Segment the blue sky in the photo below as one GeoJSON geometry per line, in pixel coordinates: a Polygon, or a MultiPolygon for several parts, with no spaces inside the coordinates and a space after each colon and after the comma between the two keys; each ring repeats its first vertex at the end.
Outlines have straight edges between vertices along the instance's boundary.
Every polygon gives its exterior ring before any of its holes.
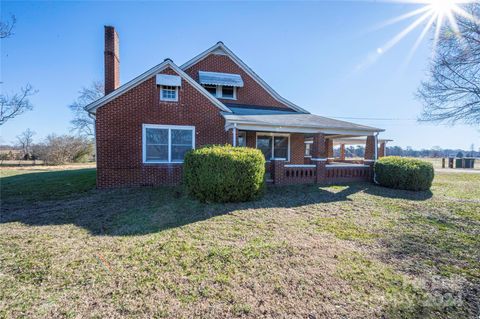
{"type": "Polygon", "coordinates": [[[266,2],[91,2],[1,2],[1,18],[5,19],[12,13],[18,18],[14,37],[2,41],[1,54],[1,79],[3,92],[12,92],[29,82],[39,91],[31,100],[35,109],[12,120],[1,127],[1,143],[14,142],[16,136],[27,128],[34,129],[36,142],[51,133],[68,134],[72,115],[67,105],[75,99],[80,88],[103,78],[103,25],[115,25],[120,37],[121,84],[170,57],[179,65],[221,40],[283,96],[316,114],[332,117],[398,119],[394,120],[350,120],[355,122],[385,128],[384,137],[394,139],[393,145],[429,148],[434,146],[469,149],[472,143],[480,148],[480,131],[476,128],[458,125],[453,127],[419,124],[414,120],[421,111],[421,104],[413,96],[420,83],[426,76],[431,49],[428,37],[420,46],[409,63],[405,64],[406,58],[421,31],[417,29],[388,52],[379,55],[376,51],[409,24],[410,20],[379,29],[373,28],[385,21],[415,9],[417,5],[368,1],[266,2]],[[364,63],[372,56],[378,57],[373,64],[364,63]]]}

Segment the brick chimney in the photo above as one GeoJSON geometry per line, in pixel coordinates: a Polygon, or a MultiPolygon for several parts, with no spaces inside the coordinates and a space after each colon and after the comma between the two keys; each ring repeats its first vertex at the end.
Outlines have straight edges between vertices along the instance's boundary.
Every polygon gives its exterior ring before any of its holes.
{"type": "Polygon", "coordinates": [[[105,26],[105,49],[104,54],[105,90],[106,95],[110,93],[116,89],[120,86],[120,75],[119,46],[119,39],[118,35],[113,26],[105,26]]]}

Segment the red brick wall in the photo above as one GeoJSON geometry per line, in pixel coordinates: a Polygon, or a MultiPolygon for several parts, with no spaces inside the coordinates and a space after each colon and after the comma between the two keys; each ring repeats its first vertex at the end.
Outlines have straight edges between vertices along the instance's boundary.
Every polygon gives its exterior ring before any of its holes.
{"type": "Polygon", "coordinates": [[[237,100],[229,100],[219,99],[225,103],[230,103],[256,105],[289,108],[289,107],[277,101],[252,78],[245,72],[229,57],[225,55],[211,54],[204,59],[189,67],[185,72],[198,82],[198,71],[220,72],[227,73],[240,74],[244,83],[244,87],[238,88],[237,91],[237,100]]]}
{"type": "MultiPolygon", "coordinates": [[[[142,124],[186,125],[195,126],[195,143],[197,147],[207,144],[222,144],[229,143],[228,134],[224,128],[225,122],[218,109],[205,97],[183,79],[178,102],[164,102],[159,99],[160,89],[155,83],[155,77],[152,77],[97,110],[96,118],[97,150],[97,186],[101,188],[109,187],[175,184],[181,180],[181,164],[143,164],[142,155],[142,124]]],[[[161,73],[175,74],[172,70],[168,69],[161,73]]]]}

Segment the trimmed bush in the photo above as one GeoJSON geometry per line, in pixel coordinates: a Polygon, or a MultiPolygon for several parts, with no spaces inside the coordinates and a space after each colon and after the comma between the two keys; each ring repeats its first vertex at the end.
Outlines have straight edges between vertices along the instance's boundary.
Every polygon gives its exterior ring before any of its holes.
{"type": "Polygon", "coordinates": [[[188,192],[195,197],[204,202],[239,202],[252,200],[262,193],[264,187],[265,163],[264,157],[260,150],[246,147],[218,146],[214,145],[193,150],[187,153],[185,157],[183,169],[184,182],[188,192]]]}
{"type": "Polygon", "coordinates": [[[374,168],[376,176],[376,180],[380,185],[391,188],[417,191],[428,190],[431,186],[434,176],[434,170],[432,164],[421,160],[409,158],[405,158],[394,156],[384,157],[376,161],[374,168]]]}

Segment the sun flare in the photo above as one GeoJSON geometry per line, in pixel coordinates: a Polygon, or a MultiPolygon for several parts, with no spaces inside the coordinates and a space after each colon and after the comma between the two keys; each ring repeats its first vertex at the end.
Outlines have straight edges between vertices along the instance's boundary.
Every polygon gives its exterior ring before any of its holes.
{"type": "Polygon", "coordinates": [[[479,0],[386,0],[389,2],[414,4],[415,5],[421,5],[421,7],[384,22],[379,26],[380,28],[400,22],[412,18],[416,17],[410,24],[389,40],[383,46],[376,48],[376,56],[372,55],[368,57],[367,61],[357,66],[357,69],[361,69],[370,64],[374,63],[379,56],[384,54],[393,47],[414,30],[419,27],[423,26],[422,30],[406,58],[405,64],[408,64],[410,60],[424,39],[431,30],[433,31],[433,36],[432,57],[435,56],[437,44],[443,28],[448,27],[455,36],[461,41],[463,41],[457,22],[457,18],[461,17],[480,24],[480,18],[472,15],[466,11],[463,6],[475,2],[479,0]]]}

